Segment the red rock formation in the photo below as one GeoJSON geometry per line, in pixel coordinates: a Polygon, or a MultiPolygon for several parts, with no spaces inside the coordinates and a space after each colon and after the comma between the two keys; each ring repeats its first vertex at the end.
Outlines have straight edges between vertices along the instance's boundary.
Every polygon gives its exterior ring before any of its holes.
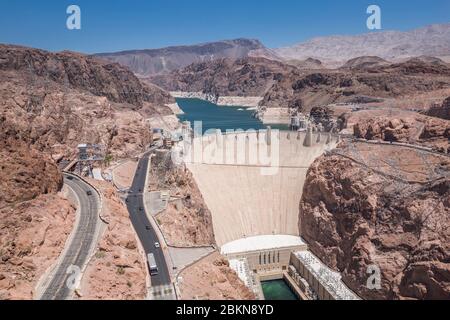
{"type": "Polygon", "coordinates": [[[216,252],[185,269],[181,274],[183,280],[180,287],[181,293],[181,298],[185,300],[199,299],[204,300],[255,300],[255,294],[240,280],[235,271],[230,268],[227,260],[216,252]]]}
{"type": "Polygon", "coordinates": [[[295,67],[275,61],[262,58],[244,58],[239,60],[222,59],[192,64],[183,69],[177,70],[168,75],[151,77],[148,80],[158,85],[167,90],[173,91],[202,92],[216,96],[263,96],[267,89],[278,80],[281,76],[295,69],[295,67]]]}
{"type": "Polygon", "coordinates": [[[354,125],[354,133],[355,137],[370,140],[378,140],[394,142],[404,142],[432,147],[441,152],[446,153],[450,152],[450,146],[449,142],[450,134],[450,121],[415,114],[402,117],[391,117],[387,115],[379,116],[361,120],[354,125]]]}
{"type": "Polygon", "coordinates": [[[75,210],[68,201],[60,195],[55,194],[41,195],[30,201],[22,202],[13,206],[0,209],[0,300],[10,299],[14,300],[21,299],[30,300],[34,298],[36,285],[40,278],[57,259],[64,246],[66,239],[72,230],[75,219],[75,210]]]}
{"type": "Polygon", "coordinates": [[[447,157],[428,154],[413,149],[388,146],[367,145],[358,143],[344,146],[338,149],[337,153],[321,157],[313,164],[308,173],[300,206],[300,219],[299,226],[301,235],[308,243],[312,251],[330,267],[341,272],[345,283],[364,299],[450,299],[450,162],[447,157]],[[377,265],[381,271],[381,290],[371,290],[366,286],[369,275],[367,272],[370,265],[377,265]]]}
{"type": "Polygon", "coordinates": [[[177,167],[173,165],[169,156],[162,154],[152,159],[150,186],[150,191],[169,191],[170,195],[176,200],[168,204],[168,208],[158,215],[157,220],[162,230],[169,245],[184,247],[195,246],[207,246],[215,244],[215,240],[212,222],[212,216],[191,173],[183,167],[177,167]]]}
{"type": "Polygon", "coordinates": [[[42,194],[55,193],[62,187],[62,176],[56,166],[50,158],[39,152],[29,145],[26,138],[23,133],[19,131],[6,121],[4,117],[0,116],[0,209],[9,206],[25,201],[31,200],[42,194]]]}
{"type": "Polygon", "coordinates": [[[18,131],[26,133],[31,142],[37,149],[51,154],[55,160],[72,157],[78,143],[98,143],[106,146],[106,152],[118,157],[125,157],[144,149],[151,141],[151,136],[145,119],[155,116],[171,114],[170,109],[164,105],[173,101],[169,94],[156,87],[143,84],[129,71],[117,64],[106,63],[93,58],[70,52],[54,53],[28,48],[0,45],[0,95],[1,99],[0,114],[13,124],[18,131]]]}

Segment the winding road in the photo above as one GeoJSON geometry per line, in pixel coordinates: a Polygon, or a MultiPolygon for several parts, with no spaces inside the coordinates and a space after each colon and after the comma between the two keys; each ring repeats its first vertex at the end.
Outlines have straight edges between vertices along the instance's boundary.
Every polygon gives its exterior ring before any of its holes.
{"type": "Polygon", "coordinates": [[[158,237],[149,220],[145,211],[143,195],[146,186],[145,186],[151,150],[142,157],[139,161],[135,176],[126,201],[131,221],[146,254],[153,253],[158,267],[158,274],[151,277],[151,283],[152,287],[160,287],[170,285],[171,281],[168,268],[162,248],[155,246],[155,243],[159,241],[158,237]]]}
{"type": "Polygon", "coordinates": [[[99,217],[98,213],[100,200],[96,190],[92,187],[80,179],[72,175],[64,174],[64,182],[75,194],[79,202],[78,215],[77,220],[76,229],[70,237],[70,242],[59,261],[55,271],[50,276],[52,277],[44,291],[40,299],[43,300],[62,300],[69,299],[75,289],[68,285],[76,278],[73,276],[82,276],[76,273],[82,270],[87,261],[95,242],[96,229],[99,223],[99,217]]]}

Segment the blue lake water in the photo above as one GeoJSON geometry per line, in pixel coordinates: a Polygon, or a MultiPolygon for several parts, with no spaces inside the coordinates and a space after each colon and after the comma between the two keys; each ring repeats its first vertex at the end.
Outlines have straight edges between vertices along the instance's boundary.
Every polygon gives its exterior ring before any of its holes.
{"type": "Polygon", "coordinates": [[[195,121],[202,121],[202,133],[210,129],[218,129],[225,131],[228,129],[241,129],[245,130],[252,129],[258,130],[263,129],[270,125],[273,129],[288,130],[288,125],[276,125],[264,124],[253,116],[254,110],[238,106],[228,107],[222,107],[217,105],[200,99],[182,98],[176,99],[178,104],[185,114],[179,116],[180,121],[190,121],[193,127],[195,121]]]}

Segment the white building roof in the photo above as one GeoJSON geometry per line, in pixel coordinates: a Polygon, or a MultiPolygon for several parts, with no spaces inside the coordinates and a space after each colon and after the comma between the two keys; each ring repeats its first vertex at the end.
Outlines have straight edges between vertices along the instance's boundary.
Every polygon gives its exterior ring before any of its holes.
{"type": "Polygon", "coordinates": [[[262,236],[258,236],[240,239],[226,244],[221,247],[221,253],[225,255],[229,254],[233,254],[256,251],[275,249],[290,247],[294,247],[306,245],[301,238],[297,236],[283,235],[264,235],[262,236]]]}

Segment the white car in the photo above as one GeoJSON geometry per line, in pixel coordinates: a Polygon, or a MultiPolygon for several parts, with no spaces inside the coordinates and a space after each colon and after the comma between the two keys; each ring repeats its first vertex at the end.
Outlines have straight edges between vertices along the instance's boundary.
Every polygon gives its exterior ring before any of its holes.
{"type": "Polygon", "coordinates": [[[154,248],[160,248],[160,246],[159,242],[155,242],[154,246],[156,247],[154,248]]]}

